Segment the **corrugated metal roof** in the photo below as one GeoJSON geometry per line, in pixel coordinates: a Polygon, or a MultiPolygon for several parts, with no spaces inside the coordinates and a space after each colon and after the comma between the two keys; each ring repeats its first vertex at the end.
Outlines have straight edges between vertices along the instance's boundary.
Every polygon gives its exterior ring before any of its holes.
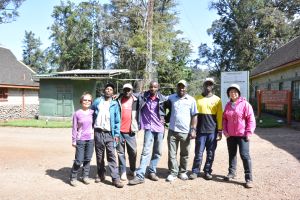
{"type": "Polygon", "coordinates": [[[50,74],[48,74],[36,75],[35,78],[40,79],[71,79],[75,80],[88,79],[102,79],[111,78],[115,76],[127,73],[130,73],[130,70],[126,69],[119,69],[99,70],[85,70],[78,69],[74,70],[61,72],[58,72],[50,74]]]}

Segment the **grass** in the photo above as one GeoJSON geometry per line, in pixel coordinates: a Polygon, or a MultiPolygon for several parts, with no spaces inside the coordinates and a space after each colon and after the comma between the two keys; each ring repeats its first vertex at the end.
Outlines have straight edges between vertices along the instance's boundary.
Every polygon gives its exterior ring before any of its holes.
{"type": "Polygon", "coordinates": [[[257,127],[263,128],[267,128],[280,127],[284,125],[286,123],[284,122],[278,122],[276,117],[270,116],[269,115],[265,116],[264,115],[262,116],[256,120],[257,123],[257,127]]]}
{"type": "Polygon", "coordinates": [[[41,120],[31,119],[21,119],[17,120],[0,121],[0,126],[4,126],[21,127],[28,127],[45,128],[70,128],[72,124],[72,122],[68,120],[64,121],[41,120]]]}

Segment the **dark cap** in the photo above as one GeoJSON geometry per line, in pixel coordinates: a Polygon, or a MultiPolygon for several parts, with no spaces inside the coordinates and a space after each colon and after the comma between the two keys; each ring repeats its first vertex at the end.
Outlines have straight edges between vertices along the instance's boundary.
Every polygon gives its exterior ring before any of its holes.
{"type": "Polygon", "coordinates": [[[104,89],[106,89],[107,87],[111,87],[114,91],[115,87],[114,84],[110,83],[108,83],[106,84],[104,89]]]}

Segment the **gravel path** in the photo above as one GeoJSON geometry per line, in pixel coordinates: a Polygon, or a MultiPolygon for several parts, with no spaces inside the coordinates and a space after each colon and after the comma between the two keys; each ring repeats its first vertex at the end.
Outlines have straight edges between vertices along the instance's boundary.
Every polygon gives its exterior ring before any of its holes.
{"type": "MultiPolygon", "coordinates": [[[[35,199],[114,199],[118,200],[127,199],[210,199],[277,199],[300,199],[300,131],[286,128],[266,129],[257,129],[256,133],[251,142],[251,154],[253,165],[255,188],[247,189],[243,187],[244,179],[242,163],[238,158],[238,176],[234,181],[228,183],[223,181],[223,176],[227,174],[228,160],[226,143],[224,138],[218,144],[213,170],[213,180],[207,181],[201,177],[195,180],[182,181],[177,179],[174,183],[164,182],[167,175],[167,145],[165,136],[163,155],[158,167],[158,175],[160,179],[157,183],[147,179],[144,184],[133,186],[126,185],[121,189],[117,189],[110,184],[110,177],[106,177],[108,181],[104,183],[92,183],[88,185],[79,184],[75,189],[68,184],[69,173],[75,151],[71,145],[71,129],[65,129],[10,128],[0,126],[0,199],[24,199],[28,200],[35,199]]],[[[138,134],[138,157],[140,155],[143,138],[143,133],[138,134]]],[[[95,176],[95,154],[92,161],[91,179],[95,176]]],[[[191,168],[193,156],[193,150],[190,155],[189,166],[191,168]]],[[[194,149],[194,143],[191,148],[194,149]]]]}

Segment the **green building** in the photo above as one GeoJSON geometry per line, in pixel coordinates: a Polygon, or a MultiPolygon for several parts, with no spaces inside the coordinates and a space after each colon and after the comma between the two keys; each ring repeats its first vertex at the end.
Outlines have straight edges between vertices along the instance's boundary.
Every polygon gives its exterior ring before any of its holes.
{"type": "Polygon", "coordinates": [[[129,70],[125,69],[120,69],[116,70],[75,70],[55,73],[51,74],[43,75],[39,75],[35,76],[39,81],[40,85],[39,100],[39,118],[58,118],[56,119],[70,118],[75,110],[80,109],[80,104],[79,100],[83,92],[90,92],[94,98],[99,95],[106,83],[114,83],[116,86],[116,91],[119,91],[119,83],[122,77],[129,73],[129,70]]]}

